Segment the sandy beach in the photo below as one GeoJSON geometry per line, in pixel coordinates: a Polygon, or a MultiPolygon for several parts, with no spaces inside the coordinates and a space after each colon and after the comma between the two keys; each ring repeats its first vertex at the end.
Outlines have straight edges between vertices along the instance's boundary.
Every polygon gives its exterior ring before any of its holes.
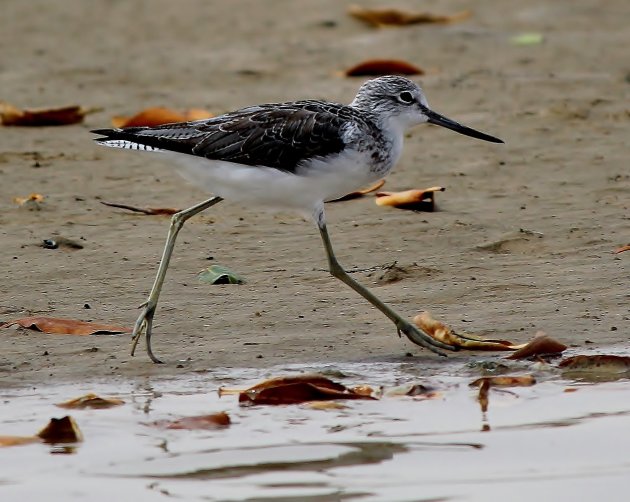
{"type": "MultiPolygon", "coordinates": [[[[369,58],[401,58],[426,70],[420,81],[433,109],[460,122],[505,139],[506,145],[487,144],[433,126],[419,126],[408,136],[402,158],[384,187],[389,190],[445,186],[434,214],[377,207],[371,197],[327,205],[329,228],[340,262],[385,301],[410,317],[424,310],[459,330],[523,342],[541,330],[571,346],[625,344],[630,336],[630,252],[614,255],[613,250],[630,242],[630,175],[627,156],[630,92],[628,9],[626,0],[555,2],[536,1],[515,5],[489,0],[475,2],[429,1],[420,7],[443,14],[471,8],[472,17],[460,23],[373,29],[347,15],[348,3],[329,0],[314,2],[84,1],[5,0],[0,30],[0,99],[22,108],[76,104],[100,109],[79,125],[35,128],[2,127],[0,139],[0,234],[2,239],[0,322],[36,314],[132,326],[152,284],[169,223],[168,217],[138,215],[102,205],[102,200],[144,207],[188,207],[208,196],[151,156],[102,148],[92,141],[91,129],[110,126],[113,115],[130,115],[146,107],[205,108],[217,114],[252,104],[314,97],[349,103],[364,79],[343,77],[343,70],[369,58]],[[84,249],[44,249],[41,242],[56,235],[82,243],[84,249]],[[45,198],[40,211],[18,206],[12,198],[40,192],[45,198]],[[543,35],[540,43],[518,45],[512,38],[525,32],[543,35]],[[382,275],[393,262],[402,269],[394,282],[382,275]]],[[[441,364],[441,359],[397,336],[394,326],[374,308],[328,274],[319,235],[313,224],[292,213],[268,213],[226,202],[189,221],[181,233],[155,319],[154,350],[167,364],[153,365],[142,348],[131,358],[129,336],[60,336],[7,327],[0,338],[0,373],[3,386],[37,385],[53,381],[180,375],[220,367],[264,367],[291,362],[408,360],[429,368],[441,364]],[[197,273],[212,264],[226,265],[246,278],[247,284],[210,286],[198,283],[197,273]]],[[[451,359],[474,358],[470,353],[457,353],[451,359]]],[[[402,1],[400,7],[419,8],[414,2],[402,1]]]]}

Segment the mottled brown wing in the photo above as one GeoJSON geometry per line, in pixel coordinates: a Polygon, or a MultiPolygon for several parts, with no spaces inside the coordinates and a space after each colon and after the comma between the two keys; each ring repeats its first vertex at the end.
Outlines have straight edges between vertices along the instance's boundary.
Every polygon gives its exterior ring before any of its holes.
{"type": "Polygon", "coordinates": [[[352,113],[347,111],[347,106],[327,104],[317,107],[314,102],[298,102],[292,104],[266,105],[247,108],[215,118],[201,121],[169,124],[151,128],[142,127],[119,129],[101,129],[92,132],[106,136],[95,140],[108,146],[147,150],[166,150],[218,160],[254,166],[266,166],[293,172],[303,160],[332,155],[339,152],[346,146],[343,140],[343,127],[352,117],[352,113]]]}

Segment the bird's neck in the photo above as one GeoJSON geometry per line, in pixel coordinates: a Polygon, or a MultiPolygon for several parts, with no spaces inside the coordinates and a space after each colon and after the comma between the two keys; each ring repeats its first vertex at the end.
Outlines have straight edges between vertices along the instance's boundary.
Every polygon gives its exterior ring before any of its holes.
{"type": "Polygon", "coordinates": [[[390,155],[392,162],[392,166],[396,163],[402,152],[404,135],[406,128],[397,118],[385,115],[380,115],[375,121],[375,123],[381,132],[382,135],[389,145],[390,151],[390,155]]]}
{"type": "Polygon", "coordinates": [[[364,118],[370,121],[377,128],[386,144],[387,150],[389,150],[383,160],[387,159],[386,163],[388,172],[398,160],[402,152],[404,135],[407,128],[397,117],[386,113],[379,113],[379,111],[374,109],[373,103],[361,99],[358,97],[349,105],[360,112],[364,118]]]}

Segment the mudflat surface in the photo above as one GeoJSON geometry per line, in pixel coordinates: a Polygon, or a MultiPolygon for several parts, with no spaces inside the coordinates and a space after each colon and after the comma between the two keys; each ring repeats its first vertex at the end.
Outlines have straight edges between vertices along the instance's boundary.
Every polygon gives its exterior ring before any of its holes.
{"type": "MultiPolygon", "coordinates": [[[[538,1],[516,6],[490,0],[474,2],[472,18],[457,24],[374,30],[345,15],[348,2],[164,1],[4,1],[0,32],[0,99],[25,107],[77,104],[103,108],[78,126],[38,128],[2,128],[0,136],[0,198],[1,272],[0,320],[43,315],[132,325],[151,285],[168,227],[168,217],[135,215],[103,206],[101,200],[153,207],[187,207],[208,197],[151,156],[100,148],[91,141],[90,128],[109,127],[111,116],[130,114],[149,106],[204,107],[217,114],[251,104],[307,98],[349,102],[363,80],[340,77],[339,71],[372,57],[405,59],[428,70],[420,80],[434,110],[506,140],[506,146],[483,143],[436,127],[420,126],[409,135],[402,158],[387,182],[388,190],[444,186],[435,214],[378,208],[370,198],[328,205],[329,228],[341,262],[383,299],[410,317],[424,309],[458,329],[524,342],[540,329],[570,345],[625,343],[630,335],[630,253],[614,255],[610,251],[630,241],[630,179],[627,156],[630,94],[626,0],[610,0],[604,8],[584,0],[561,4],[538,1]],[[56,235],[82,242],[83,250],[43,249],[39,243],[56,235]],[[35,192],[47,197],[40,212],[20,208],[11,199],[35,192]],[[542,33],[543,43],[521,47],[510,42],[511,36],[526,32],[542,33]],[[394,263],[403,270],[395,282],[388,282],[379,266],[394,263]]],[[[153,365],[142,351],[132,359],[127,336],[53,336],[12,328],[0,332],[0,372],[6,386],[116,376],[176,375],[219,367],[261,367],[291,362],[416,360],[419,365],[440,365],[439,359],[398,336],[388,320],[328,274],[319,236],[313,225],[292,214],[271,214],[225,202],[189,222],[181,233],[154,325],[154,349],[168,364],[153,365]],[[249,282],[239,286],[208,286],[197,283],[196,273],[216,262],[240,272],[249,282]]],[[[425,8],[448,13],[469,5],[450,1],[432,1],[425,8]]]]}

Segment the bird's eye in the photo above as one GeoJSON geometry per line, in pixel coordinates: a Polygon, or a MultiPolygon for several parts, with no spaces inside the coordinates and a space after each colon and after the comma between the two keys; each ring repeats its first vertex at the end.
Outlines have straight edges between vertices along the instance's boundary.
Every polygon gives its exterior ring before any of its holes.
{"type": "Polygon", "coordinates": [[[404,91],[399,94],[399,99],[402,103],[409,104],[413,103],[414,102],[414,98],[411,92],[407,91],[404,91]]]}

